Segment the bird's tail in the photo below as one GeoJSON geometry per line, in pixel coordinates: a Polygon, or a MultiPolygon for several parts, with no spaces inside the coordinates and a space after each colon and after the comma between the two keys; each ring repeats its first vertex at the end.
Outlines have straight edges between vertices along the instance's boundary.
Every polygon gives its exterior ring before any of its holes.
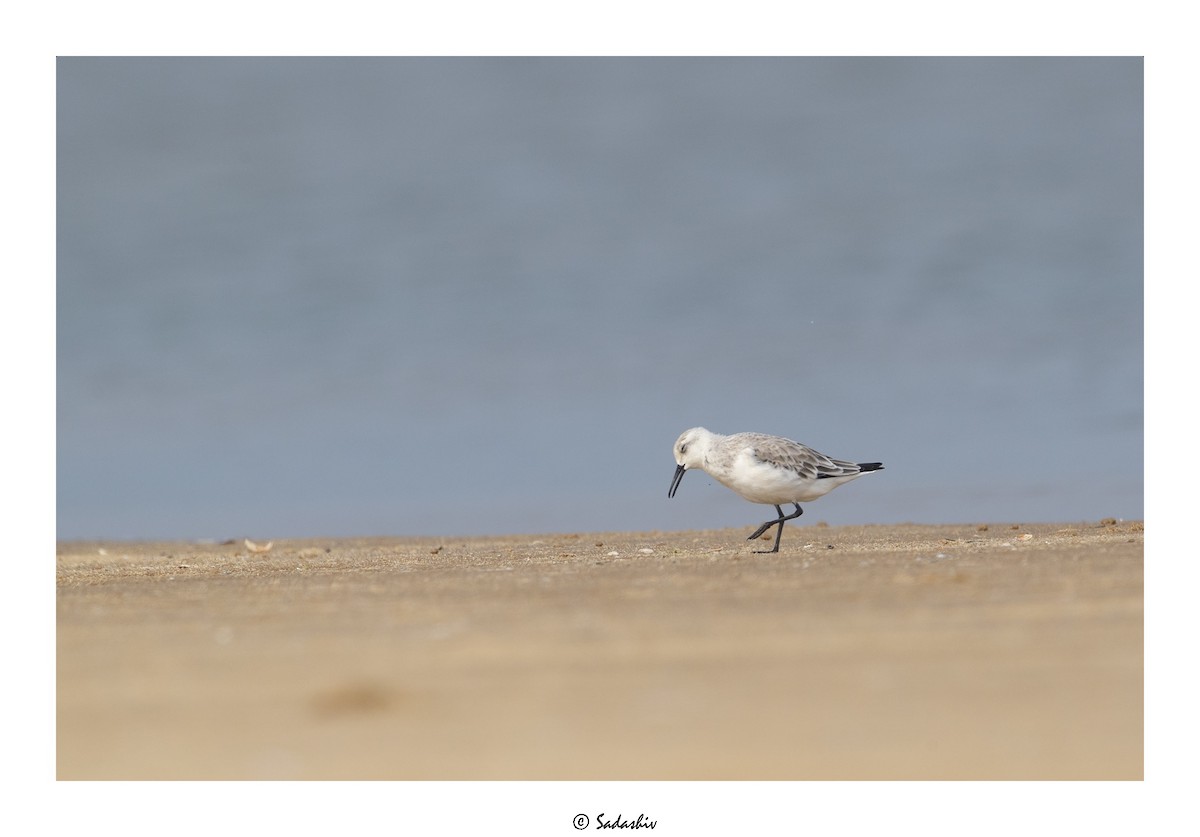
{"type": "Polygon", "coordinates": [[[882,470],[884,466],[881,462],[874,462],[870,463],[856,463],[861,472],[867,472],[879,470],[882,470]]]}

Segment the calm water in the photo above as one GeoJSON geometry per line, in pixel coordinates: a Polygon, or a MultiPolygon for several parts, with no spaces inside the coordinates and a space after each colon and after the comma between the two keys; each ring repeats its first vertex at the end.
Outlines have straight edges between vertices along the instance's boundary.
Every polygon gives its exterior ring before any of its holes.
{"type": "Polygon", "coordinates": [[[773,515],[694,473],[668,501],[673,439],[689,426],[786,434],[839,458],[885,461],[887,468],[807,507],[806,523],[1067,521],[1142,516],[1142,61],[1134,59],[982,60],[461,60],[62,59],[58,67],[58,537],[192,538],[485,533],[752,526],[773,515]]]}

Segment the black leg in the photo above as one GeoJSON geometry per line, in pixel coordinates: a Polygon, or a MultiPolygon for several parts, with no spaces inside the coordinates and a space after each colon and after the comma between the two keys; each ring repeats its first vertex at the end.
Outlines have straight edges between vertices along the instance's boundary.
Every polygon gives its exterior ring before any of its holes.
{"type": "Polygon", "coordinates": [[[771,527],[779,523],[784,519],[784,515],[780,506],[776,505],[775,507],[780,518],[763,523],[753,534],[746,539],[752,540],[758,538],[763,534],[771,527]]]}
{"type": "Polygon", "coordinates": [[[754,551],[759,554],[765,554],[778,552],[784,524],[785,521],[797,518],[803,513],[799,505],[794,503],[795,513],[785,516],[780,506],[776,505],[775,507],[779,516],[776,520],[767,521],[747,539],[752,540],[758,538],[763,534],[772,526],[778,525],[777,533],[773,549],[770,550],[754,551]]]}

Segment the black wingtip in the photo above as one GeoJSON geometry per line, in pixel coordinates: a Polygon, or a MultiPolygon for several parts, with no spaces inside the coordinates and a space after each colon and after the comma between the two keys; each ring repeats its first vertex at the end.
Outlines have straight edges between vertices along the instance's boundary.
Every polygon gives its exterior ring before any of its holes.
{"type": "Polygon", "coordinates": [[[861,472],[867,472],[871,471],[882,470],[884,466],[881,462],[874,462],[872,463],[857,463],[858,466],[861,472]]]}

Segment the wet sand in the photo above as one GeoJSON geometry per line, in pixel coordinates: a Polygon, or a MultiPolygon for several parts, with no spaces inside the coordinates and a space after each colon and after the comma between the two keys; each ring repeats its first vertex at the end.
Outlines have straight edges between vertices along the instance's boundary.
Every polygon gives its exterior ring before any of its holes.
{"type": "Polygon", "coordinates": [[[1109,521],[1055,525],[787,527],[779,555],[752,554],[771,541],[745,542],[749,529],[502,537],[275,541],[268,552],[252,552],[243,541],[226,544],[64,542],[58,545],[57,682],[57,770],[59,779],[1141,779],[1143,775],[1143,535],[1141,523],[1109,521]]]}

